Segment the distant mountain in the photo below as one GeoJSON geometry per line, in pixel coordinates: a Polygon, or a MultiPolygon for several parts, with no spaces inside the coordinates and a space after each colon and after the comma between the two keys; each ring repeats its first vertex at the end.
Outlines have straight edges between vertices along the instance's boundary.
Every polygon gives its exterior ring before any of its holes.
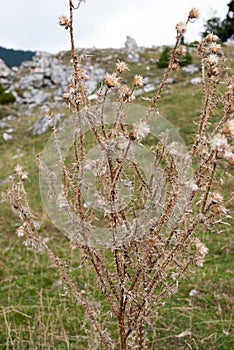
{"type": "Polygon", "coordinates": [[[18,50],[10,49],[5,48],[0,46],[0,58],[4,60],[5,64],[10,68],[14,66],[20,66],[20,64],[24,61],[28,61],[32,60],[32,59],[35,54],[35,52],[31,51],[18,50]]]}

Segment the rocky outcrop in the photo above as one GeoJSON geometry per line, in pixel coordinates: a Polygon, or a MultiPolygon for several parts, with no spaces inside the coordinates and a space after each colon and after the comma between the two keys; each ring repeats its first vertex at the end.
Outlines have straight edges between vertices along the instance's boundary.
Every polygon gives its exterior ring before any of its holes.
{"type": "Polygon", "coordinates": [[[0,83],[4,88],[8,88],[12,79],[12,76],[15,74],[12,71],[5,63],[1,58],[0,60],[0,83]]]}
{"type": "MultiPolygon", "coordinates": [[[[48,101],[51,102],[63,102],[63,94],[70,82],[73,71],[73,69],[71,65],[62,64],[56,57],[50,54],[42,52],[37,52],[32,61],[23,62],[19,68],[14,70],[14,74],[8,67],[4,70],[5,77],[11,77],[10,88],[14,95],[17,103],[24,104],[28,104],[34,107],[42,104],[48,101]],[[12,77],[14,75],[14,79],[12,82],[12,77]]],[[[86,87],[90,95],[96,90],[98,85],[105,75],[105,71],[97,66],[90,66],[86,69],[90,78],[86,83],[86,87]]]]}

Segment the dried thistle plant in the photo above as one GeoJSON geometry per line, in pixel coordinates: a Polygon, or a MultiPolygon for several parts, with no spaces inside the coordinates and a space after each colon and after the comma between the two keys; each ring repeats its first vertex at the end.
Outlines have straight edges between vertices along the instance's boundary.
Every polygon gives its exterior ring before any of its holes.
{"type": "Polygon", "coordinates": [[[18,237],[27,237],[27,244],[37,251],[45,251],[66,285],[70,289],[78,304],[85,308],[87,320],[91,325],[95,347],[102,346],[107,349],[147,349],[147,327],[155,310],[162,305],[165,300],[178,292],[179,281],[192,266],[201,267],[209,249],[199,240],[199,231],[214,231],[218,224],[224,224],[229,216],[228,207],[233,198],[233,193],[227,201],[220,194],[221,187],[229,173],[229,167],[234,165],[233,145],[234,131],[233,83],[225,70],[225,58],[221,51],[217,36],[210,34],[198,45],[198,52],[201,58],[202,74],[203,107],[192,150],[188,152],[169,124],[157,112],[157,103],[163,92],[166,80],[181,56],[186,54],[185,46],[180,46],[181,39],[190,21],[199,17],[196,9],[191,9],[186,22],[180,22],[176,25],[177,37],[167,69],[158,90],[150,102],[149,108],[134,105],[134,90],[143,85],[143,76],[135,75],[131,86],[125,86],[122,77],[129,68],[125,62],[117,61],[115,72],[107,73],[103,84],[99,90],[96,104],[91,105],[85,85],[88,77],[81,64],[81,58],[75,51],[73,32],[73,13],[75,9],[73,0],[69,0],[70,18],[60,17],[59,24],[70,32],[71,50],[74,70],[68,90],[63,96],[73,116],[71,123],[67,121],[65,131],[59,130],[53,117],[54,134],[43,155],[38,157],[44,203],[51,218],[71,242],[71,248],[79,251],[83,262],[80,267],[96,275],[97,285],[92,286],[88,283],[81,289],[75,284],[61,260],[52,253],[40,234],[29,206],[24,184],[28,176],[19,165],[15,170],[19,178],[10,177],[10,188],[5,196],[19,214],[22,224],[17,230],[18,237]],[[109,309],[102,315],[96,299],[89,296],[95,288],[104,296],[109,309]],[[218,104],[223,114],[217,123],[210,122],[218,104]],[[155,135],[155,144],[149,149],[146,141],[149,134],[155,135]],[[109,325],[113,323],[118,324],[118,338],[109,325]],[[109,103],[109,97],[116,94],[117,103],[109,103]],[[91,150],[87,143],[91,136],[95,145],[91,150]],[[103,316],[106,322],[100,321],[103,316]]]}

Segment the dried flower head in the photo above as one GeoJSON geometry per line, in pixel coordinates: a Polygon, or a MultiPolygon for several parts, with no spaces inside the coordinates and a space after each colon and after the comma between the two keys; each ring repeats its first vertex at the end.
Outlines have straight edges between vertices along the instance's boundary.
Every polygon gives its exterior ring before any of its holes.
{"type": "Polygon", "coordinates": [[[107,87],[110,88],[117,87],[119,84],[119,78],[117,78],[115,73],[111,74],[109,74],[107,73],[105,78],[104,80],[107,87]]]}
{"type": "Polygon", "coordinates": [[[116,64],[116,69],[118,73],[123,73],[127,71],[129,71],[129,69],[127,63],[123,61],[118,60],[116,64]]]}
{"type": "Polygon", "coordinates": [[[176,25],[176,29],[178,34],[181,35],[185,33],[187,29],[187,27],[185,23],[183,22],[178,22],[176,25]]]}
{"type": "Polygon", "coordinates": [[[214,54],[221,52],[222,48],[221,49],[221,45],[217,44],[214,42],[212,42],[209,47],[209,51],[214,54]]]}
{"type": "Polygon", "coordinates": [[[68,29],[70,25],[68,18],[65,16],[60,16],[59,18],[59,22],[58,22],[60,26],[62,26],[66,28],[64,29],[68,29]]]}
{"type": "Polygon", "coordinates": [[[188,18],[191,19],[198,19],[199,17],[199,12],[196,8],[192,8],[189,13],[189,14],[188,18]]]}
{"type": "Polygon", "coordinates": [[[179,63],[175,62],[171,65],[171,69],[174,71],[178,70],[180,66],[179,63]]]}
{"type": "Polygon", "coordinates": [[[227,135],[232,136],[230,137],[234,138],[234,119],[230,119],[232,120],[228,120],[224,125],[223,130],[222,132],[227,135]]]}
{"type": "Polygon", "coordinates": [[[182,45],[176,49],[176,54],[180,56],[185,56],[187,51],[186,47],[183,45],[182,45]]]}
{"type": "Polygon", "coordinates": [[[15,168],[15,172],[16,171],[18,176],[21,181],[26,181],[28,179],[28,175],[27,173],[23,171],[22,167],[19,165],[18,164],[15,168]]]}
{"type": "Polygon", "coordinates": [[[132,91],[125,85],[121,85],[118,90],[119,94],[119,99],[124,102],[125,101],[132,102],[135,98],[135,96],[134,96],[132,91]]]}
{"type": "Polygon", "coordinates": [[[137,87],[142,87],[143,85],[143,77],[140,75],[135,75],[134,78],[134,86],[137,87]]]}
{"type": "Polygon", "coordinates": [[[219,41],[219,37],[218,36],[211,33],[210,33],[206,36],[205,40],[206,38],[206,41],[211,42],[215,42],[219,41]]]}
{"type": "Polygon", "coordinates": [[[219,203],[223,203],[223,197],[219,192],[215,191],[216,192],[213,192],[211,196],[211,200],[212,202],[217,204],[217,203],[221,204],[219,203]]]}
{"type": "Polygon", "coordinates": [[[233,154],[229,156],[227,160],[229,164],[229,165],[234,166],[234,154],[233,154]]]}

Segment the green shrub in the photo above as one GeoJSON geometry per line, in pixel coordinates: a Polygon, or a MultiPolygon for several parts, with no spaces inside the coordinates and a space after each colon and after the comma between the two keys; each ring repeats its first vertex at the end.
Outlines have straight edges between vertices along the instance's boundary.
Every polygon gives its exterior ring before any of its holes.
{"type": "MultiPolygon", "coordinates": [[[[157,61],[157,66],[160,68],[167,68],[169,63],[171,51],[172,49],[169,47],[165,47],[161,54],[161,55],[158,62],[157,61]]],[[[180,58],[179,62],[180,66],[185,66],[192,63],[192,57],[188,50],[187,49],[185,56],[180,58]]]]}
{"type": "Polygon", "coordinates": [[[160,68],[167,68],[170,58],[170,56],[171,48],[169,47],[165,47],[161,54],[158,63],[157,61],[157,66],[160,68]]]}
{"type": "Polygon", "coordinates": [[[0,104],[9,104],[15,102],[15,98],[12,93],[13,92],[6,92],[6,91],[0,84],[0,104]]]}

